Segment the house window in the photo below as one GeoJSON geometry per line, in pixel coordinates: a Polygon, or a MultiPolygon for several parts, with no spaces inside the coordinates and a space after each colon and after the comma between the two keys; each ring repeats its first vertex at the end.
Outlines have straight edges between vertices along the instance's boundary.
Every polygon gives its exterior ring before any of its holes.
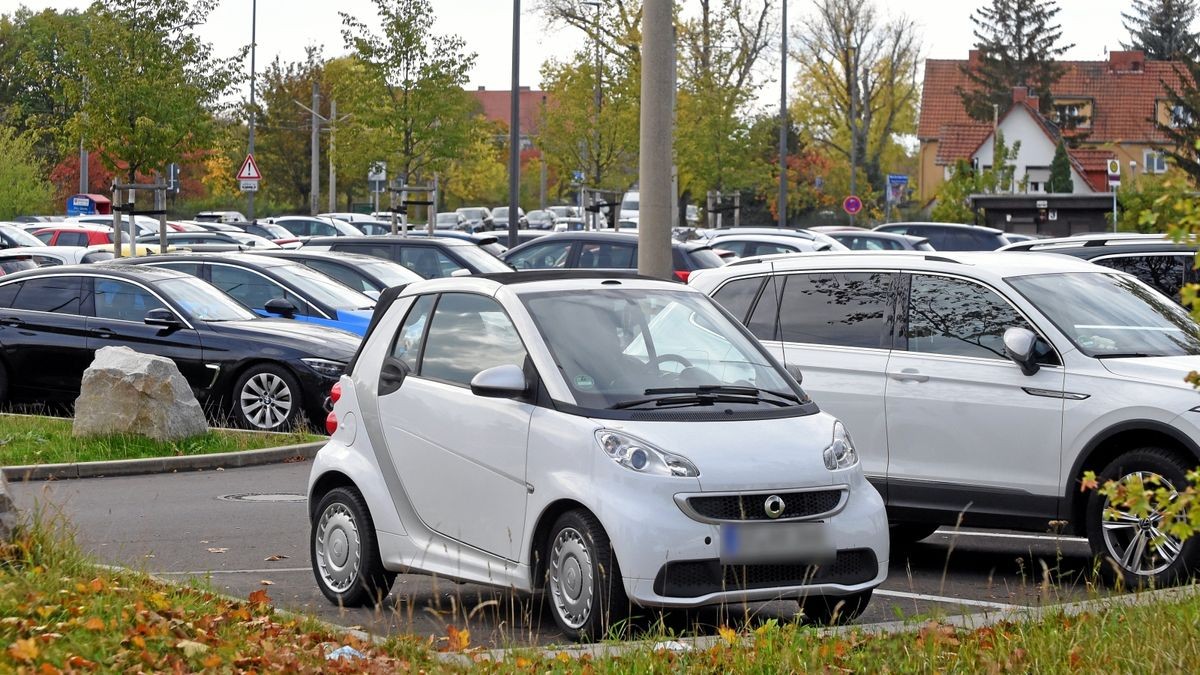
{"type": "Polygon", "coordinates": [[[1056,102],[1054,106],[1054,120],[1057,125],[1064,129],[1087,128],[1091,126],[1092,106],[1091,101],[1077,100],[1079,101],[1066,101],[1056,102]]]}
{"type": "Polygon", "coordinates": [[[1156,174],[1160,174],[1166,172],[1167,168],[1166,156],[1162,152],[1151,150],[1145,150],[1143,157],[1143,164],[1145,173],[1156,174]]]}
{"type": "Polygon", "coordinates": [[[1180,105],[1171,106],[1170,125],[1175,128],[1190,126],[1194,125],[1194,116],[1193,111],[1189,110],[1186,106],[1180,105]]]}

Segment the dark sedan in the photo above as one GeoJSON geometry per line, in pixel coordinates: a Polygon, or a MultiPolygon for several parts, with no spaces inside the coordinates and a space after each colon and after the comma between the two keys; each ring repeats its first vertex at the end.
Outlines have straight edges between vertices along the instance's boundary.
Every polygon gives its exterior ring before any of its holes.
{"type": "MultiPolygon", "coordinates": [[[[636,235],[610,232],[565,232],[547,235],[511,249],[501,258],[518,270],[563,268],[600,269],[637,269],[638,239],[636,235]]],[[[706,242],[683,242],[674,241],[671,246],[675,277],[686,282],[693,271],[721,266],[725,263],[706,242]]]]}
{"type": "Polygon", "coordinates": [[[374,299],[378,299],[383,290],[390,287],[406,285],[413,282],[423,280],[420,276],[400,264],[372,256],[358,254],[311,250],[262,251],[257,254],[267,257],[284,259],[299,263],[339,281],[347,286],[359,291],[374,299]]]}
{"type": "Polygon", "coordinates": [[[342,237],[324,237],[310,239],[301,250],[318,250],[369,255],[399,263],[426,279],[463,275],[494,273],[511,271],[510,267],[472,242],[452,238],[386,235],[382,236],[342,237]]]}
{"type": "Polygon", "coordinates": [[[276,430],[289,428],[306,416],[319,428],[324,420],[324,400],[358,347],[359,337],[339,330],[295,322],[262,318],[217,289],[185,273],[152,267],[103,265],[45,267],[0,278],[0,399],[69,402],[78,396],[83,373],[91,363],[96,350],[106,346],[124,346],[173,359],[206,411],[230,411],[235,422],[255,429],[276,430]]]}

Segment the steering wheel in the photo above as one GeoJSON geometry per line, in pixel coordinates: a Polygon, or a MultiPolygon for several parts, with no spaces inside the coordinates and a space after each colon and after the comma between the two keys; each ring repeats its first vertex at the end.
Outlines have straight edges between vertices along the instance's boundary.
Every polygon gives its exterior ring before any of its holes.
{"type": "Polygon", "coordinates": [[[657,354],[652,363],[652,365],[657,366],[662,363],[667,362],[675,362],[681,364],[686,368],[690,368],[694,367],[691,361],[680,355],[668,353],[657,354]]]}

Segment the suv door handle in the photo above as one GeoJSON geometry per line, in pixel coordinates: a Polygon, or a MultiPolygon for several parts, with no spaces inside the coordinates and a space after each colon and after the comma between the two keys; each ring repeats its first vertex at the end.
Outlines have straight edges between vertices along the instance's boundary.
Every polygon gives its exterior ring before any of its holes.
{"type": "Polygon", "coordinates": [[[903,382],[925,382],[929,380],[929,376],[921,374],[918,370],[910,368],[898,372],[889,373],[889,377],[895,380],[903,382]]]}

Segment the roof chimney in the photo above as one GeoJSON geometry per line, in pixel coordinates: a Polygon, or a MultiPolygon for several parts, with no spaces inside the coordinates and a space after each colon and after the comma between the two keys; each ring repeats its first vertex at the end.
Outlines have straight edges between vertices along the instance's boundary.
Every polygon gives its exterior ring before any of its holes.
{"type": "Polygon", "coordinates": [[[971,49],[969,52],[968,62],[970,66],[975,67],[979,66],[982,61],[982,51],[978,49],[971,49]]]}
{"type": "Polygon", "coordinates": [[[1109,54],[1109,71],[1113,73],[1139,73],[1144,71],[1145,56],[1142,51],[1111,51],[1109,54]]]}
{"type": "Polygon", "coordinates": [[[1012,89],[1012,101],[1014,105],[1028,102],[1029,97],[1029,89],[1025,86],[1017,86],[1012,89]]]}

